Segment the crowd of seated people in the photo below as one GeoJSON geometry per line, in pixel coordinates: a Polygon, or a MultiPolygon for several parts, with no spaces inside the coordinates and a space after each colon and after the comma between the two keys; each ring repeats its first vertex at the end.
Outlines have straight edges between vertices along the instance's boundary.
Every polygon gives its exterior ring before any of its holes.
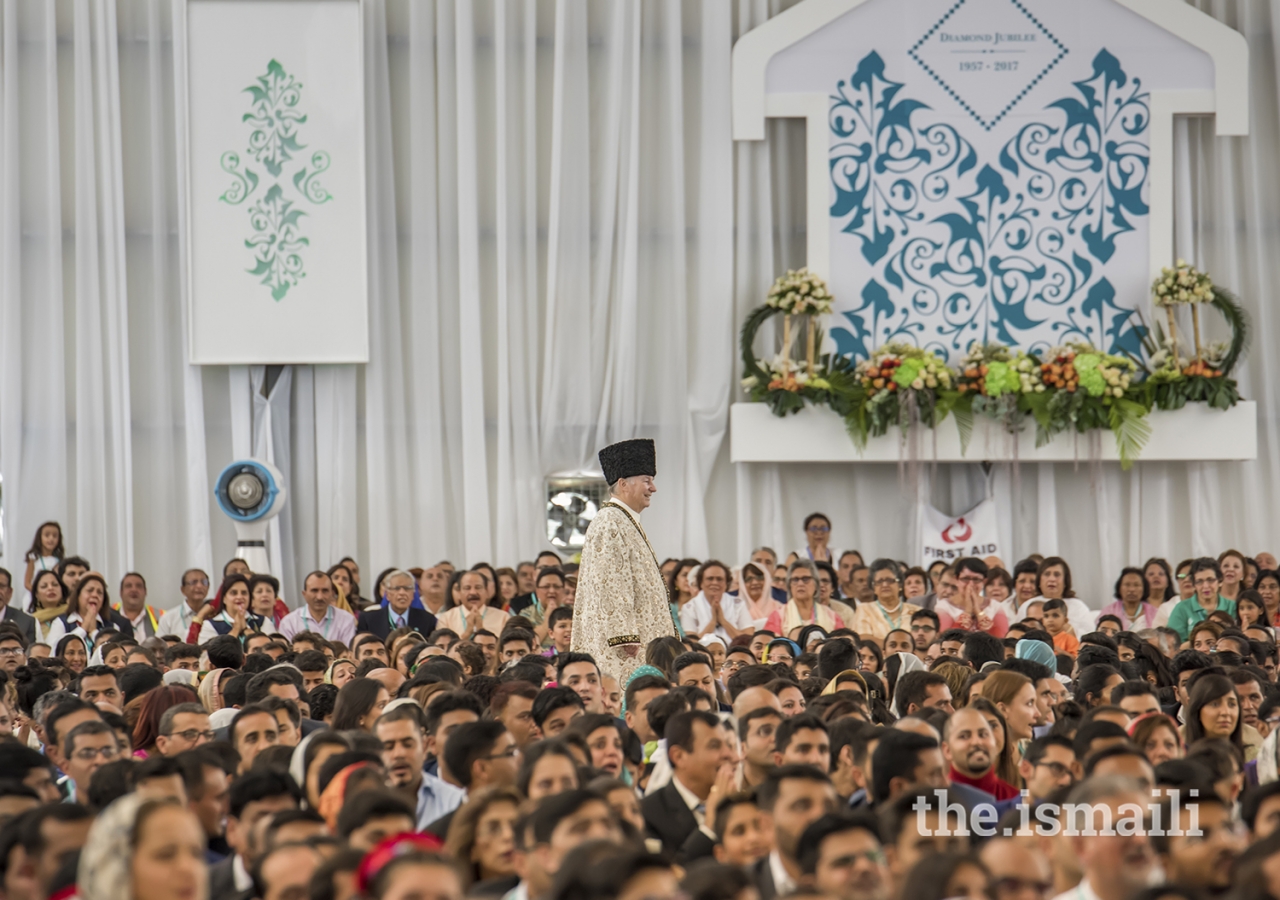
{"type": "Polygon", "coordinates": [[[279,581],[232,559],[217,582],[193,568],[154,606],[141,573],[109,579],[63,548],[61,528],[46,522],[17,576],[0,568],[0,887],[4,900],[459,900],[464,897],[518,900],[772,900],[786,896],[864,900],[1193,900],[1280,897],[1280,697],[1275,681],[1280,574],[1270,553],[1152,561],[1119,572],[1113,598],[1076,598],[1069,563],[1058,557],[963,559],[927,567],[829,550],[830,520],[816,513],[805,522],[806,547],[784,558],[762,547],[743,565],[675,558],[661,564],[681,633],[644,647],[644,665],[619,684],[591,656],[572,651],[576,565],[552,552],[512,567],[437,565],[386,570],[369,584],[352,558],[306,575],[297,598],[281,598],[279,581]],[[1098,812],[1108,827],[1075,828],[1072,809],[1098,812]]]}

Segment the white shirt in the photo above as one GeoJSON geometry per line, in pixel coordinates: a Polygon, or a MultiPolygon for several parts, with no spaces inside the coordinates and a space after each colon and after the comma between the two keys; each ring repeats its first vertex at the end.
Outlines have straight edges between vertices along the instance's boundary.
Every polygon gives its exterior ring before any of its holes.
{"type": "Polygon", "coordinates": [[[232,866],[234,886],[237,892],[243,893],[249,891],[253,888],[253,882],[252,877],[247,868],[242,857],[238,853],[234,857],[232,866]]]}
{"type": "Polygon", "coordinates": [[[705,801],[700,799],[681,782],[678,777],[673,776],[671,782],[694,816],[700,831],[714,841],[716,837],[714,832],[706,826],[705,801]]]}
{"type": "Polygon", "coordinates": [[[656,749],[649,759],[653,766],[645,789],[644,796],[651,796],[666,786],[673,778],[673,770],[670,764],[667,754],[665,738],[659,739],[656,749]]]}
{"type": "MultiPolygon", "coordinates": [[[[680,621],[687,635],[697,635],[712,622],[713,616],[711,605],[703,593],[699,593],[680,608],[680,621]]],[[[726,619],[736,628],[742,630],[754,627],[744,603],[738,598],[724,593],[721,600],[721,607],[726,619]]],[[[716,634],[723,638],[727,645],[732,638],[722,626],[717,626],[712,633],[716,634]]]]}
{"type": "MultiPolygon", "coordinates": [[[[795,891],[797,884],[786,869],[779,852],[776,848],[768,855],[769,865],[775,889],[775,896],[782,897],[795,891]]],[[[1096,896],[1090,900],[1097,900],[1096,896]]]]}
{"type": "MultiPolygon", "coordinates": [[[[1095,620],[1098,612],[1091,609],[1084,601],[1077,598],[1062,598],[1067,607],[1067,618],[1074,630],[1077,638],[1097,630],[1095,620]]],[[[1033,602],[1046,602],[1047,598],[1037,596],[1022,604],[1017,612],[1009,616],[1012,603],[1011,598],[1001,603],[1005,610],[1010,624],[1020,621],[1026,616],[1026,609],[1033,602]]]]}
{"type": "Polygon", "coordinates": [[[1087,874],[1076,887],[1067,890],[1051,899],[1054,900],[1100,900],[1095,891],[1090,886],[1087,874]]]}
{"type": "MultiPolygon", "coordinates": [[[[202,645],[220,635],[219,631],[214,627],[213,622],[218,621],[231,625],[234,620],[225,610],[217,616],[205,621],[202,625],[198,638],[198,643],[202,645]]],[[[265,617],[261,627],[261,632],[265,634],[273,634],[278,633],[270,617],[265,617]]]]}
{"type": "Polygon", "coordinates": [[[195,613],[185,599],[176,606],[168,610],[160,619],[157,630],[157,636],[176,635],[185,643],[195,613]]]}
{"type": "MultiPolygon", "coordinates": [[[[63,617],[59,617],[51,621],[49,631],[43,641],[56,651],[57,642],[68,634],[76,634],[84,639],[90,654],[94,643],[89,637],[77,612],[66,617],[67,623],[63,622],[63,617]]],[[[98,619],[102,620],[101,614],[98,619]]]]}

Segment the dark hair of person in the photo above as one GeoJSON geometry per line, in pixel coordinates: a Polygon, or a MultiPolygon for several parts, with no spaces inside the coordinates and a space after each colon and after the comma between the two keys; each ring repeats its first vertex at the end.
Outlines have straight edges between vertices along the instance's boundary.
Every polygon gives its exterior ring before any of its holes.
{"type": "Polygon", "coordinates": [[[380,691],[385,689],[381,683],[372,679],[356,677],[352,679],[339,690],[336,700],[331,724],[334,730],[340,731],[360,729],[363,721],[374,707],[380,691]]]}
{"type": "Polygon", "coordinates": [[[354,831],[365,824],[369,819],[395,815],[402,815],[413,821],[415,812],[402,797],[388,790],[365,790],[352,796],[344,802],[337,818],[335,831],[338,836],[344,839],[349,838],[354,831]]]}
{"type": "Polygon", "coordinates": [[[173,684],[156,687],[144,694],[131,737],[134,750],[152,750],[160,733],[160,724],[166,710],[180,704],[198,702],[198,697],[192,689],[183,685],[173,684]]]}
{"type": "Polygon", "coordinates": [[[898,900],[943,900],[950,895],[950,883],[958,871],[967,865],[981,871],[985,881],[991,878],[986,867],[977,856],[959,852],[944,852],[926,856],[916,863],[907,874],[898,900]]]}
{"type": "Polygon", "coordinates": [[[291,797],[296,804],[302,800],[302,793],[290,775],[272,769],[251,771],[237,778],[231,785],[229,797],[229,812],[231,816],[238,819],[249,803],[275,797],[291,797]]]}
{"type": "Polygon", "coordinates": [[[698,567],[699,561],[692,558],[686,558],[680,560],[671,572],[667,585],[669,598],[669,602],[674,604],[678,603],[679,595],[679,591],[677,587],[677,582],[680,574],[698,567]]]}
{"type": "Polygon", "coordinates": [[[895,778],[911,778],[918,766],[920,752],[939,747],[938,741],[912,732],[889,730],[882,736],[872,756],[873,781],[871,794],[877,803],[883,803],[889,798],[891,781],[895,778]]]}
{"type": "MultiPolygon", "coordinates": [[[[1188,708],[1184,716],[1187,744],[1191,745],[1207,737],[1200,715],[1202,710],[1211,703],[1227,696],[1236,697],[1235,688],[1230,678],[1224,675],[1206,674],[1196,680],[1190,690],[1188,708]]],[[[1237,714],[1234,730],[1227,740],[1238,749],[1243,749],[1242,737],[1243,717],[1237,706],[1237,714]]]]}
{"type": "Polygon", "coordinates": [[[37,598],[41,580],[46,577],[53,577],[59,587],[61,596],[60,605],[68,603],[69,592],[56,571],[48,570],[39,570],[33,576],[29,603],[26,610],[30,614],[38,609],[38,602],[37,598]]]}
{"type": "Polygon", "coordinates": [[[482,720],[476,722],[464,723],[451,733],[446,743],[442,757],[454,778],[465,788],[470,788],[472,779],[472,767],[475,762],[491,752],[506,728],[501,722],[490,720],[482,720]]]}

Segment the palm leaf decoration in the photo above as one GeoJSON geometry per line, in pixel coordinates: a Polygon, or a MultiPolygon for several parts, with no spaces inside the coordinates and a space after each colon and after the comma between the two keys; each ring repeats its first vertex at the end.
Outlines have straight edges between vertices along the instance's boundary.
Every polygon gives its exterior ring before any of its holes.
{"type": "Polygon", "coordinates": [[[1140,404],[1123,398],[1118,398],[1110,405],[1109,416],[1110,427],[1115,436],[1117,449],[1122,469],[1128,470],[1151,436],[1152,430],[1146,417],[1148,410],[1140,404]]]}
{"type": "Polygon", "coordinates": [[[1225,318],[1231,330],[1232,336],[1228,352],[1222,361],[1221,370],[1228,377],[1238,360],[1248,349],[1251,327],[1248,315],[1236,297],[1231,293],[1215,285],[1211,303],[1225,318]]]}

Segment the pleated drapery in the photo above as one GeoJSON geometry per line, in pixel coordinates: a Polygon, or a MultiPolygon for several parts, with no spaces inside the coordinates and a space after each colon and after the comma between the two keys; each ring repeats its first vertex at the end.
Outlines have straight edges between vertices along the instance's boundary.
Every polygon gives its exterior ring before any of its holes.
{"type": "MultiPolygon", "coordinates": [[[[372,578],[387,565],[514,563],[545,547],[543,482],[549,474],[593,468],[598,447],[637,434],[658,440],[659,492],[645,522],[659,553],[740,560],[758,543],[786,552],[802,544],[801,519],[818,508],[834,521],[833,545],[910,559],[912,506],[891,466],[729,464],[725,442],[729,402],[739,398],[736,329],[779,271],[804,263],[804,129],[798,121],[770,121],[767,142],[733,144],[730,127],[730,54],[734,39],[791,4],[785,0],[365,0],[365,33],[371,360],[366,366],[190,367],[186,361],[182,98],[173,87],[186,46],[172,26],[184,0],[0,0],[0,440],[5,566],[16,571],[40,521],[61,520],[69,545],[115,581],[130,568],[148,575],[153,603],[175,603],[180,572],[191,565],[218,570],[234,549],[234,530],[209,502],[213,477],[240,454],[268,454],[287,474],[290,501],[269,539],[292,603],[303,574],[352,554],[372,578]]],[[[1118,567],[1150,556],[1280,548],[1266,499],[1280,487],[1280,436],[1272,409],[1277,374],[1268,339],[1280,325],[1265,301],[1280,262],[1271,248],[1279,210],[1280,101],[1274,43],[1280,2],[1197,0],[1197,5],[1246,34],[1252,47],[1251,135],[1218,139],[1209,120],[1180,120],[1176,133],[1178,250],[1241,295],[1255,322],[1254,350],[1241,373],[1241,391],[1261,404],[1257,463],[1140,464],[1127,474],[1112,466],[1022,465],[1016,487],[1006,466],[987,477],[976,464],[925,467],[924,496],[957,513],[993,490],[1009,555],[1061,553],[1074,563],[1081,596],[1104,603],[1118,567]]]]}

